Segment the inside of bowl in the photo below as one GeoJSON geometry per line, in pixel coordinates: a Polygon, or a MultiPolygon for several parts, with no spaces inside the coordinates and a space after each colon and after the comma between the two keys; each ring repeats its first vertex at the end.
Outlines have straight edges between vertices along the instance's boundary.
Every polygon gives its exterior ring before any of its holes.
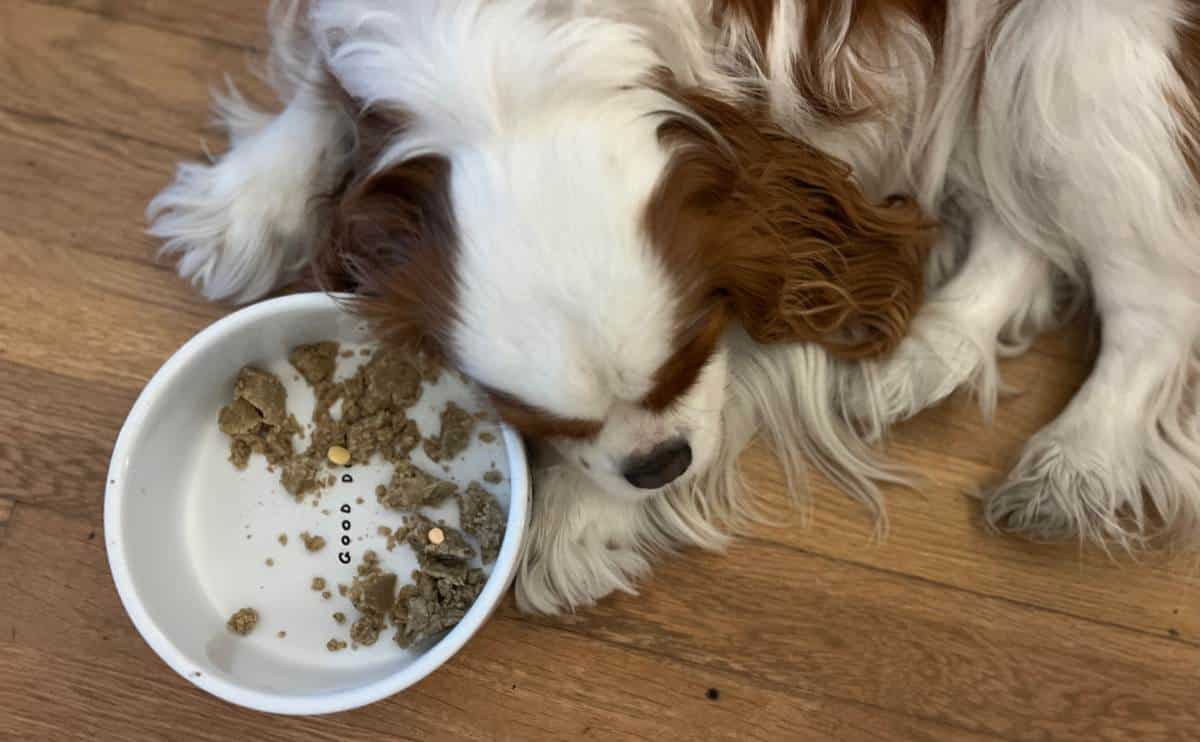
{"type": "MultiPolygon", "coordinates": [[[[304,425],[311,417],[313,392],[285,361],[294,345],[336,339],[355,354],[339,361],[339,376],[345,376],[366,359],[356,351],[371,340],[359,323],[329,304],[281,318],[268,315],[191,352],[156,395],[124,461],[114,468],[125,478],[120,543],[131,580],[150,620],[186,659],[186,674],[222,676],[242,687],[269,693],[300,696],[346,690],[379,680],[411,664],[432,642],[403,650],[394,643],[389,628],[375,645],[329,651],[329,639],[350,642],[349,629],[358,614],[337,586],[350,584],[366,550],[376,551],[384,567],[406,583],[417,564],[412,550],[402,543],[390,552],[380,527],[398,528],[404,518],[376,502],[375,487],[388,481],[392,467],[385,462],[334,470],[338,482],[300,504],[286,492],[261,456],[253,456],[247,470],[238,472],[228,460],[230,442],[217,428],[217,411],[231,400],[234,378],[241,367],[252,364],[277,374],[287,387],[289,408],[304,425]],[[259,624],[247,637],[229,632],[225,623],[236,610],[249,607],[259,612],[259,624]],[[301,533],[324,537],[327,546],[314,553],[306,549],[301,533]],[[314,577],[325,580],[325,591],[311,589],[314,577]],[[345,614],[345,623],[336,622],[334,613],[345,614]]],[[[463,486],[476,480],[493,493],[507,512],[510,492],[507,449],[495,422],[479,422],[468,450],[443,467],[430,461],[418,447],[411,456],[417,466],[463,486]],[[498,471],[500,482],[485,482],[484,473],[498,471]]],[[[445,372],[435,385],[425,385],[420,402],[408,412],[426,436],[437,434],[441,409],[450,398],[471,411],[478,408],[472,394],[456,376],[445,372]]],[[[439,508],[422,510],[430,518],[458,526],[458,506],[452,498],[439,508]]]]}

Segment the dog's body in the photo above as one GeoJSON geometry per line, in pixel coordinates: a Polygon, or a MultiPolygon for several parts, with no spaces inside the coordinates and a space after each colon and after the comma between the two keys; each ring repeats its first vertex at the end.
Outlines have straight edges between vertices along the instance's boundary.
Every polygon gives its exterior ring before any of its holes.
{"type": "Polygon", "coordinates": [[[1068,408],[1029,443],[1013,473],[985,499],[988,521],[1039,538],[1074,536],[1132,547],[1157,538],[1200,540],[1200,330],[1199,37],[1193,0],[930,0],[656,0],[641,3],[586,0],[338,0],[278,18],[276,81],[288,107],[272,119],[233,99],[222,108],[234,148],[213,166],[188,166],[151,207],[155,232],[181,257],[180,270],[212,297],[256,298],[315,258],[327,275],[353,277],[368,298],[358,305],[388,333],[430,346],[481,384],[504,417],[543,441],[535,476],[534,528],[517,588],[524,606],[547,612],[586,604],[615,589],[630,589],[652,553],[682,545],[719,546],[724,526],[746,512],[735,459],[760,429],[771,438],[795,488],[810,461],[878,510],[875,482],[896,477],[861,440],[973,383],[988,411],[996,404],[996,358],[1019,351],[1061,315],[1063,299],[1087,288],[1103,327],[1097,368],[1068,408]],[[924,213],[943,224],[928,259],[924,213]]]}

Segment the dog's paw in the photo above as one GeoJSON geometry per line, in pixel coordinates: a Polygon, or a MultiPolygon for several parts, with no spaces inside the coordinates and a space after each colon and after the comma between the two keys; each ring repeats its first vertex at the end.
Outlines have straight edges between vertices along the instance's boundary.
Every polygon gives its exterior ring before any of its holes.
{"type": "Polygon", "coordinates": [[[651,566],[643,547],[643,532],[652,527],[645,515],[643,502],[618,498],[601,491],[582,474],[564,466],[554,466],[535,472],[533,510],[516,582],[516,600],[521,611],[555,614],[593,605],[600,599],[616,591],[635,593],[638,581],[649,573],[651,566]]]}
{"type": "Polygon", "coordinates": [[[163,241],[161,255],[176,258],[178,274],[192,282],[208,299],[246,302],[260,297],[276,287],[287,273],[296,269],[308,255],[308,193],[274,181],[269,171],[257,170],[238,160],[238,150],[215,164],[181,163],[174,181],[151,202],[146,213],[150,223],[149,233],[163,241]]]}
{"type": "Polygon", "coordinates": [[[152,200],[147,209],[150,234],[163,240],[162,254],[177,258],[178,273],[195,284],[206,297],[244,302],[261,297],[295,274],[309,260],[316,235],[320,233],[320,212],[314,196],[331,188],[341,159],[340,118],[328,109],[302,100],[293,101],[284,111],[272,117],[255,110],[234,93],[218,100],[218,117],[229,132],[233,147],[214,162],[180,164],[173,182],[152,200]]]}
{"type": "Polygon", "coordinates": [[[1200,489],[1195,460],[1189,473],[1177,460],[1174,468],[1166,466],[1149,451],[1104,450],[1089,443],[1058,437],[1049,431],[1038,435],[1028,445],[1020,461],[1004,482],[984,497],[984,518],[995,529],[1014,533],[1036,541],[1086,540],[1107,550],[1113,547],[1128,551],[1171,543],[1195,543],[1200,536],[1200,489]]]}
{"type": "Polygon", "coordinates": [[[888,358],[878,361],[867,361],[848,367],[840,382],[840,398],[843,414],[849,421],[860,427],[869,439],[879,439],[892,424],[909,418],[921,411],[939,403],[963,385],[974,385],[986,412],[995,405],[995,349],[973,340],[947,323],[919,318],[911,332],[888,358]]]}

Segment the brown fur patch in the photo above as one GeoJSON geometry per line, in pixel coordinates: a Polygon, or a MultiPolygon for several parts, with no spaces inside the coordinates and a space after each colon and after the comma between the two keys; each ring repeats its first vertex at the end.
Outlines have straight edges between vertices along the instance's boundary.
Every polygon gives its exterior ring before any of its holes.
{"type": "Polygon", "coordinates": [[[563,437],[586,440],[598,435],[603,427],[603,421],[597,421],[562,418],[527,404],[506,393],[484,386],[483,390],[491,402],[493,407],[503,420],[525,435],[537,438],[563,437]]]}
{"type": "Polygon", "coordinates": [[[853,180],[847,165],[784,133],[760,110],[745,111],[697,90],[671,90],[666,89],[717,131],[719,142],[706,128],[684,117],[672,116],[659,128],[660,139],[676,153],[648,207],[644,223],[651,240],[678,281],[682,295],[680,325],[685,328],[697,324],[714,302],[726,300],[754,340],[763,343],[814,341],[847,358],[886,354],[900,341],[923,296],[922,262],[934,230],[912,200],[896,196],[883,204],[871,204],[853,180]]]}
{"type": "Polygon", "coordinates": [[[1171,60],[1186,89],[1186,96],[1173,91],[1164,92],[1180,121],[1181,129],[1178,144],[1195,181],[1200,185],[1200,0],[1183,0],[1185,15],[1176,25],[1177,48],[1171,54],[1171,60]]]}
{"type": "Polygon", "coordinates": [[[708,301],[703,305],[684,310],[680,313],[685,319],[681,323],[682,331],[676,339],[678,347],[674,354],[654,373],[652,390],[640,401],[641,406],[653,412],[660,412],[666,409],[690,390],[715,352],[727,325],[728,318],[725,305],[708,301]]]}
{"type": "Polygon", "coordinates": [[[444,157],[423,156],[372,173],[375,162],[383,146],[406,125],[403,115],[375,112],[358,116],[356,149],[349,177],[331,197],[329,236],[314,261],[318,283],[327,291],[354,291],[347,307],[369,320],[382,339],[445,360],[449,329],[456,315],[455,263],[458,241],[448,189],[450,165],[444,157]]]}

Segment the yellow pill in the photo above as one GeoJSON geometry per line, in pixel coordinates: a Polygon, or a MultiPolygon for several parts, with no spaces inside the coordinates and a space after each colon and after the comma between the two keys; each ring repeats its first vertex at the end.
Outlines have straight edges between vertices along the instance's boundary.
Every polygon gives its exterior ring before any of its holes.
{"type": "Polygon", "coordinates": [[[348,465],[351,459],[351,454],[346,448],[339,446],[333,446],[328,449],[327,455],[330,461],[336,465],[343,466],[348,465]]]}
{"type": "Polygon", "coordinates": [[[427,534],[429,542],[435,545],[441,544],[445,539],[444,532],[439,528],[434,527],[427,534]]]}

